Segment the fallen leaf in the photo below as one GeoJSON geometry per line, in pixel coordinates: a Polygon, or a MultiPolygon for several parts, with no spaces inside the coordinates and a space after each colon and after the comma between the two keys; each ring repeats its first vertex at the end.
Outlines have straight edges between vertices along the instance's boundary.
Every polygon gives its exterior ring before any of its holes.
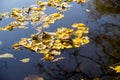
{"type": "Polygon", "coordinates": [[[86,9],[86,12],[90,12],[90,10],[88,9],[86,9]]]}
{"type": "Polygon", "coordinates": [[[0,45],[2,45],[2,42],[0,40],[0,45]]]}
{"type": "Polygon", "coordinates": [[[26,77],[25,76],[24,80],[44,80],[44,78],[36,75],[30,75],[26,77]]]}
{"type": "Polygon", "coordinates": [[[26,63],[30,61],[30,58],[25,58],[20,60],[18,60],[24,63],[26,63]]]}
{"type": "Polygon", "coordinates": [[[5,54],[0,54],[0,58],[14,58],[13,54],[7,53],[3,53],[5,54]]]}
{"type": "Polygon", "coordinates": [[[60,57],[56,58],[53,60],[51,61],[54,62],[64,59],[66,57],[60,57]]]}

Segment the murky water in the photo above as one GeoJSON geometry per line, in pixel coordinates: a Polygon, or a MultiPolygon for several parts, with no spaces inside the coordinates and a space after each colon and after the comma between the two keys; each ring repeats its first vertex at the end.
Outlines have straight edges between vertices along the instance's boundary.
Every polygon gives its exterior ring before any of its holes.
{"type": "MultiPolygon", "coordinates": [[[[120,13],[119,8],[120,10],[119,2],[115,3],[112,2],[108,0],[104,1],[98,0],[90,0],[85,3],[86,4],[80,4],[74,3],[70,4],[73,6],[69,10],[64,13],[65,17],[61,20],[59,20],[53,24],[51,26],[48,30],[49,31],[54,31],[59,27],[65,26],[66,27],[70,27],[73,23],[77,23],[80,22],[84,23],[89,27],[90,31],[91,32],[87,35],[90,37],[90,43],[86,45],[76,49],[71,49],[63,50],[61,56],[63,56],[66,58],[57,62],[42,61],[39,59],[43,57],[44,56],[39,54],[25,49],[21,50],[13,50],[11,46],[13,44],[18,41],[23,37],[29,37],[29,35],[34,33],[36,32],[32,26],[30,24],[28,29],[16,29],[12,31],[0,32],[0,40],[2,43],[0,46],[0,54],[5,53],[12,53],[15,57],[17,59],[0,59],[0,80],[29,80],[24,77],[28,77],[32,75],[31,79],[30,80],[33,80],[32,77],[36,78],[43,77],[46,80],[81,80],[82,78],[86,80],[92,80],[97,77],[102,79],[103,80],[114,80],[114,78],[119,75],[113,72],[109,72],[107,67],[120,61],[120,54],[119,56],[120,50],[120,13]],[[26,57],[30,58],[30,62],[28,63],[21,63],[19,60],[23,58],[28,58],[26,57]]],[[[11,8],[18,7],[16,8],[24,7],[28,7],[33,4],[35,4],[34,0],[31,1],[27,0],[10,0],[12,1],[6,0],[1,0],[0,3],[0,12],[10,12],[11,8]]],[[[14,20],[10,19],[3,19],[0,23],[0,27],[1,27],[8,24],[12,21],[14,20]]],[[[55,10],[49,9],[45,12],[48,14],[55,11],[55,10]]]]}

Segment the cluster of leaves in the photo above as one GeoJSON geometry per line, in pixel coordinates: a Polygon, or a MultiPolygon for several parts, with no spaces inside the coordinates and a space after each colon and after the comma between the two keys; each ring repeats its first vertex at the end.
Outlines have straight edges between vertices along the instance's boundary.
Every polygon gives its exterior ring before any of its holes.
{"type": "MultiPolygon", "coordinates": [[[[28,49],[38,53],[44,54],[46,56],[42,59],[53,60],[51,61],[55,60],[55,56],[56,55],[60,55],[61,53],[61,51],[60,50],[68,48],[77,48],[81,46],[82,45],[89,43],[89,38],[86,36],[83,35],[88,33],[88,29],[85,24],[81,23],[79,23],[73,24],[71,29],[69,28],[62,27],[57,29],[56,32],[50,32],[42,31],[43,28],[47,28],[57,20],[59,20],[63,18],[64,16],[63,12],[67,10],[71,5],[68,4],[71,2],[83,3],[87,0],[49,0],[46,2],[42,2],[44,1],[36,0],[37,4],[36,5],[32,5],[28,8],[13,8],[11,13],[1,13],[0,15],[0,19],[4,18],[2,17],[10,18],[14,18],[15,20],[8,25],[4,27],[0,28],[0,30],[5,31],[7,30],[10,31],[16,28],[28,28],[26,27],[30,22],[34,28],[35,27],[36,31],[37,29],[37,33],[30,36],[30,38],[23,38],[17,43],[13,44],[13,48],[16,49],[14,50],[21,49],[21,45],[22,46],[28,49]],[[47,7],[53,7],[60,11],[52,14],[47,15],[45,12],[45,11],[47,7]]],[[[63,59],[63,58],[56,59],[56,60],[63,59]]]]}
{"type": "Polygon", "coordinates": [[[13,8],[11,13],[10,14],[8,13],[0,13],[0,19],[1,21],[3,17],[9,18],[13,18],[17,21],[12,22],[8,25],[1,28],[0,29],[0,30],[4,31],[8,30],[10,31],[14,29],[15,28],[26,28],[26,26],[29,22],[27,21],[31,21],[31,24],[38,24],[43,23],[43,27],[45,28],[50,26],[48,25],[51,24],[55,22],[55,21],[64,17],[65,16],[61,13],[60,12],[49,15],[47,15],[44,13],[44,9],[45,11],[47,7],[54,7],[59,10],[61,11],[65,11],[70,7],[69,3],[72,2],[83,3],[86,1],[84,0],[49,0],[46,2],[44,2],[37,0],[37,4],[36,5],[32,5],[28,8],[13,8]]]}
{"type": "Polygon", "coordinates": [[[80,23],[76,24],[78,23],[74,24],[73,23],[72,27],[77,29],[71,29],[63,27],[57,29],[56,32],[44,32],[40,34],[32,34],[30,38],[22,38],[20,42],[19,40],[19,42],[14,44],[13,47],[15,49],[20,49],[20,46],[22,46],[26,48],[35,52],[37,52],[45,55],[45,57],[44,58],[48,60],[52,60],[54,59],[54,55],[59,55],[61,54],[60,50],[68,48],[79,47],[82,45],[89,43],[89,39],[88,37],[83,35],[84,34],[88,33],[88,28],[82,23],[80,23]]]}

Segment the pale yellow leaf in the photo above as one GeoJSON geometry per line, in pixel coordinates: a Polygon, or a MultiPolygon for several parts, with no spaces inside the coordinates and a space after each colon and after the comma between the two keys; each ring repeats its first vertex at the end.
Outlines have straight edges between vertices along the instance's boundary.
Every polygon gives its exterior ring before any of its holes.
{"type": "Polygon", "coordinates": [[[0,54],[0,58],[14,58],[13,54],[7,53],[3,53],[5,54],[0,54]]]}
{"type": "Polygon", "coordinates": [[[86,12],[90,12],[90,10],[88,9],[86,9],[86,12]]]}
{"type": "Polygon", "coordinates": [[[30,75],[26,77],[25,76],[24,80],[44,80],[44,78],[36,75],[30,75]]]}
{"type": "Polygon", "coordinates": [[[0,45],[2,45],[2,42],[0,40],[0,45]]]}
{"type": "Polygon", "coordinates": [[[57,58],[55,58],[55,59],[51,61],[54,62],[64,59],[66,57],[61,57],[57,58]]]}
{"type": "Polygon", "coordinates": [[[30,61],[30,58],[26,58],[19,60],[24,63],[26,63],[30,61]]]}

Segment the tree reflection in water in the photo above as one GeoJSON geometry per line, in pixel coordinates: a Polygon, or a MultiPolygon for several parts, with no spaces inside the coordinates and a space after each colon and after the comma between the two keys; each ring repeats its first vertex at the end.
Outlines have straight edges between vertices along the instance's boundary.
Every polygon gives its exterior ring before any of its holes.
{"type": "Polygon", "coordinates": [[[109,69],[108,65],[106,65],[102,57],[104,56],[99,55],[96,51],[96,54],[97,58],[95,59],[86,55],[80,54],[80,50],[76,49],[74,51],[73,49],[73,53],[71,50],[67,50],[68,56],[70,57],[66,57],[66,59],[56,62],[53,63],[49,62],[40,62],[38,65],[40,73],[40,76],[45,76],[43,77],[47,80],[54,80],[52,79],[57,80],[82,80],[80,79],[87,80],[97,80],[95,79],[103,80],[108,79],[106,80],[111,80],[112,78],[114,79],[118,74],[116,76],[116,74],[113,70],[109,69]],[[91,64],[95,66],[93,67],[91,67],[91,64]],[[90,69],[88,68],[89,66],[90,68],[90,69]],[[85,61],[87,62],[84,62],[85,61]]]}
{"type": "Polygon", "coordinates": [[[120,5],[120,0],[103,0],[105,1],[99,0],[95,0],[95,5],[96,5],[95,9],[101,13],[104,13],[102,14],[107,13],[109,14],[114,13],[120,13],[120,7],[119,3],[120,5]]]}

